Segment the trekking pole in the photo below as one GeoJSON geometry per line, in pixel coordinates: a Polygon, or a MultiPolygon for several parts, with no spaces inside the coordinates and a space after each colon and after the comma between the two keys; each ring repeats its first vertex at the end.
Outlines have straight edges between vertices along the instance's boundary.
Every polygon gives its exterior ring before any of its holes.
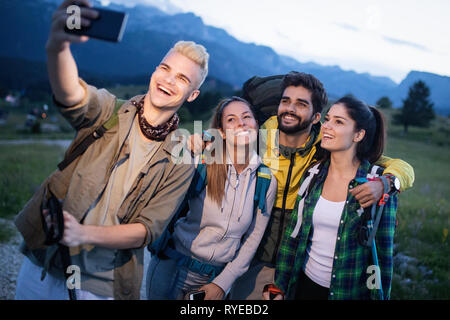
{"type": "Polygon", "coordinates": [[[68,291],[70,301],[71,300],[77,300],[75,288],[71,289],[68,285],[69,275],[68,277],[67,270],[68,268],[71,264],[71,260],[69,248],[66,245],[58,244],[61,255],[61,258],[63,267],[63,271],[66,279],[66,284],[68,291]]]}
{"type": "MultiPolygon", "coordinates": [[[[66,285],[68,285],[69,275],[68,277],[67,271],[68,267],[72,265],[71,260],[70,252],[68,247],[60,243],[61,239],[63,239],[64,229],[64,219],[62,205],[62,201],[57,198],[50,189],[48,191],[50,195],[49,199],[47,201],[46,207],[41,208],[41,210],[46,209],[50,220],[47,225],[47,218],[42,217],[44,231],[46,234],[45,244],[49,245],[53,245],[57,244],[58,250],[61,256],[61,261],[63,269],[64,276],[66,279],[66,285]]],[[[71,289],[67,286],[68,291],[70,300],[77,300],[75,290],[75,288],[71,289]]]]}
{"type": "MultiPolygon", "coordinates": [[[[384,300],[384,295],[382,286],[381,275],[381,270],[379,266],[379,263],[377,253],[376,243],[375,239],[375,235],[373,235],[373,238],[371,248],[373,264],[378,268],[376,272],[377,282],[379,285],[379,290],[380,300],[384,300]]],[[[372,235],[373,227],[373,222],[375,213],[376,205],[372,205],[372,219],[368,221],[367,225],[369,232],[370,235],[372,235]]]]}

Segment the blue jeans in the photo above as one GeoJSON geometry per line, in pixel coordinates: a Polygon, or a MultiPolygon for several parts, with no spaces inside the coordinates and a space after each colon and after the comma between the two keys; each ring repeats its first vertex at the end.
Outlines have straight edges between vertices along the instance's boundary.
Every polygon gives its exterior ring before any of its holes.
{"type": "Polygon", "coordinates": [[[182,266],[178,266],[176,261],[172,259],[160,259],[153,254],[148,268],[146,285],[147,299],[152,300],[183,300],[189,292],[197,290],[204,285],[210,282],[210,276],[196,273],[191,271],[186,267],[182,266]]]}
{"type": "MultiPolygon", "coordinates": [[[[65,280],[57,278],[49,274],[41,281],[42,268],[34,264],[26,257],[25,257],[18,275],[15,298],[17,300],[69,300],[69,295],[65,280]]],[[[113,298],[96,295],[86,290],[76,289],[77,300],[113,300],[113,298]]]]}

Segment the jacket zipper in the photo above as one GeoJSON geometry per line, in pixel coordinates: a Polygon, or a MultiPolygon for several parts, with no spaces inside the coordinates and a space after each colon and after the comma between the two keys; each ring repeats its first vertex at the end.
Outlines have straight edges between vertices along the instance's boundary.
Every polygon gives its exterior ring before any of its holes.
{"type": "Polygon", "coordinates": [[[283,227],[285,218],[286,204],[288,192],[293,168],[295,164],[295,153],[292,153],[291,155],[289,168],[283,195],[282,210],[281,209],[280,223],[278,235],[273,257],[272,258],[272,264],[276,264],[276,259],[278,255],[279,248],[283,234],[283,227]]]}

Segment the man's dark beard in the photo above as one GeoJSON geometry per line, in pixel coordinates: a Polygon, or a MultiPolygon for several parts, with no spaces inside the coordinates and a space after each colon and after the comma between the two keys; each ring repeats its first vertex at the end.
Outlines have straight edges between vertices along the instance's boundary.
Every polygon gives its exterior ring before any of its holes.
{"type": "Polygon", "coordinates": [[[312,116],[311,119],[303,121],[300,117],[294,114],[290,114],[286,112],[279,115],[277,115],[278,123],[278,129],[284,133],[289,134],[297,133],[301,131],[303,131],[309,127],[313,120],[312,116]],[[294,126],[284,126],[282,123],[282,117],[288,114],[298,119],[298,124],[294,126]]]}

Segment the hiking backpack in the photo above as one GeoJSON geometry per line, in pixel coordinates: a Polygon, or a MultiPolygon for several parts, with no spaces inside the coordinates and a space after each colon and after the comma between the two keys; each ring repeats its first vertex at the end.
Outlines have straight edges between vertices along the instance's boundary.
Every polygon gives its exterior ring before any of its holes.
{"type": "Polygon", "coordinates": [[[277,111],[283,91],[282,93],[281,85],[284,75],[273,75],[275,76],[261,77],[255,76],[249,79],[243,84],[242,93],[242,97],[249,102],[255,107],[257,120],[261,124],[263,123],[272,116],[277,115],[277,111]]]}

